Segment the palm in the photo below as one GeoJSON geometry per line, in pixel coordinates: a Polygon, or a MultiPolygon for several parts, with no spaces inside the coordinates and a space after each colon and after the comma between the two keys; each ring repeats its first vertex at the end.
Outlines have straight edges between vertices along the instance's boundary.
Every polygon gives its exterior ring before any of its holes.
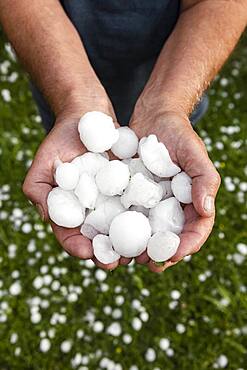
{"type": "MultiPolygon", "coordinates": [[[[214,221],[214,213],[209,217],[206,215],[202,205],[202,197],[206,190],[208,191],[208,180],[206,180],[209,171],[215,171],[208,157],[204,146],[200,139],[192,129],[188,123],[183,122],[181,118],[166,117],[162,116],[161,118],[156,120],[151,128],[149,124],[140,126],[137,121],[132,123],[132,127],[136,132],[139,137],[145,136],[152,133],[157,135],[158,139],[166,145],[173,161],[179,165],[186,173],[192,177],[192,190],[193,204],[184,206],[185,218],[185,223],[183,231],[180,235],[181,240],[179,248],[177,252],[166,265],[167,267],[183,258],[185,256],[197,252],[208,237],[212,229],[214,221]]],[[[137,259],[137,262],[144,263],[149,262],[150,269],[154,271],[162,271],[165,267],[158,267],[151,263],[145,253],[137,259]]],[[[216,183],[218,179],[216,174],[216,183]]],[[[211,187],[215,186],[214,182],[211,187]]]]}

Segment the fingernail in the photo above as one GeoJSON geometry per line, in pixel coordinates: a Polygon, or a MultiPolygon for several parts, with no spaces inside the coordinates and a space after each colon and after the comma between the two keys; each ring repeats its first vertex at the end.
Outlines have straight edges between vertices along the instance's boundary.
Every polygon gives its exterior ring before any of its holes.
{"type": "Polygon", "coordinates": [[[40,204],[36,204],[37,209],[42,220],[43,222],[45,220],[45,216],[43,208],[40,204]]]}
{"type": "Polygon", "coordinates": [[[211,196],[206,196],[204,202],[204,209],[206,212],[211,214],[213,212],[214,208],[214,198],[211,196]]]}

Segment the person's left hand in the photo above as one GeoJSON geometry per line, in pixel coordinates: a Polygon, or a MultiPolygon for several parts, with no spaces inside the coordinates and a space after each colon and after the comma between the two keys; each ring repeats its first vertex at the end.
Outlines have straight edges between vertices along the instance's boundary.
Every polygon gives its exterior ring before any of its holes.
{"type": "Polygon", "coordinates": [[[130,126],[136,133],[139,139],[150,134],[156,134],[159,141],[163,142],[167,148],[173,161],[192,178],[192,194],[193,204],[186,205],[184,208],[185,216],[185,223],[184,228],[180,236],[180,245],[175,255],[168,261],[163,266],[159,266],[149,259],[146,252],[136,258],[136,261],[143,264],[147,263],[151,271],[160,272],[176,263],[188,255],[198,252],[208,237],[213,227],[215,215],[214,201],[220,184],[220,177],[213,164],[210,160],[203,142],[195,132],[192,127],[186,115],[174,112],[165,112],[157,110],[149,110],[145,113],[145,109],[140,111],[136,109],[130,122],[130,126]]]}

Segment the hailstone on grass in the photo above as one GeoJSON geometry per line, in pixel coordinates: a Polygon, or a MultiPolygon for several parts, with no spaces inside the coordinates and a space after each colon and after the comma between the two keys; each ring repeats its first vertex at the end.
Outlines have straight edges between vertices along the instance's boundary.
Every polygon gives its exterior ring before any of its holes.
{"type": "Polygon", "coordinates": [[[119,136],[119,131],[115,128],[112,117],[109,116],[101,112],[93,111],[91,112],[87,112],[80,120],[78,125],[78,129],[80,136],[82,142],[89,151],[96,153],[101,153],[110,149],[114,143],[118,140],[119,136]]]}
{"type": "Polygon", "coordinates": [[[86,217],[85,220],[85,224],[88,224],[92,226],[98,231],[103,234],[108,234],[109,232],[110,225],[114,217],[126,210],[124,208],[120,201],[120,197],[116,196],[117,197],[106,197],[104,201],[103,201],[97,206],[95,210],[91,211],[86,217]]]}
{"type": "Polygon", "coordinates": [[[73,190],[76,186],[79,180],[79,171],[77,167],[72,163],[63,162],[59,161],[59,163],[55,171],[54,177],[58,186],[64,190],[73,190]]]}
{"type": "Polygon", "coordinates": [[[154,174],[160,177],[170,177],[175,175],[180,172],[180,168],[176,164],[172,162],[168,151],[164,143],[158,141],[156,135],[150,135],[141,139],[139,143],[139,150],[138,148],[139,155],[142,160],[144,164],[148,169],[150,171],[154,174]]]}
{"type": "Polygon", "coordinates": [[[171,184],[172,191],[177,200],[183,203],[187,204],[192,203],[192,181],[191,177],[186,174],[185,172],[182,172],[173,177],[171,184]]]}
{"type": "Polygon", "coordinates": [[[108,159],[104,156],[100,154],[96,153],[86,152],[86,153],[73,159],[71,163],[75,165],[76,165],[79,170],[80,175],[84,172],[85,172],[92,176],[95,176],[98,171],[108,163],[108,159]]]}
{"type": "Polygon", "coordinates": [[[125,208],[129,208],[132,205],[138,205],[143,206],[147,208],[151,208],[155,206],[161,200],[163,193],[162,186],[147,178],[141,173],[136,173],[131,179],[127,188],[126,188],[124,193],[121,197],[121,201],[125,208]]]}
{"type": "Polygon", "coordinates": [[[119,133],[119,137],[115,144],[111,147],[111,150],[114,155],[121,159],[131,158],[132,157],[137,153],[138,145],[138,138],[133,130],[132,131],[129,127],[125,126],[126,127],[121,127],[117,129],[119,133]]]}
{"type": "Polygon", "coordinates": [[[94,237],[94,238],[92,243],[93,247],[94,254],[97,259],[98,260],[102,263],[105,264],[109,264],[117,261],[120,257],[120,255],[113,249],[112,244],[108,236],[106,235],[99,234],[94,237]]]}
{"type": "Polygon", "coordinates": [[[81,204],[84,208],[93,209],[95,208],[96,201],[98,196],[98,189],[96,185],[94,177],[85,172],[81,174],[79,181],[76,187],[74,192],[75,194],[78,198],[81,204]]]}
{"type": "Polygon", "coordinates": [[[118,160],[112,160],[107,163],[104,167],[99,170],[96,176],[96,183],[100,192],[104,194],[109,196],[120,195],[122,194],[124,190],[128,185],[130,177],[130,174],[128,166],[122,162],[118,160]]]}
{"type": "Polygon", "coordinates": [[[166,261],[172,257],[176,252],[179,246],[180,240],[179,236],[174,233],[169,231],[164,231],[166,232],[157,232],[149,239],[147,247],[147,253],[150,258],[154,261],[157,262],[161,262],[166,261]]]}
{"type": "Polygon", "coordinates": [[[115,251],[122,256],[127,257],[135,257],[141,254],[146,248],[148,241],[151,236],[151,228],[147,217],[145,217],[142,213],[133,211],[127,211],[120,214],[114,218],[110,226],[109,235],[111,241],[115,251]]]}
{"type": "Polygon", "coordinates": [[[176,234],[180,234],[183,228],[185,218],[183,210],[178,201],[175,197],[172,197],[162,201],[154,207],[150,209],[149,216],[149,221],[152,228],[153,233],[159,232],[170,231],[176,234]]]}
{"type": "Polygon", "coordinates": [[[84,220],[85,214],[85,208],[81,205],[79,201],[72,191],[68,191],[64,190],[58,187],[52,189],[48,195],[47,202],[49,215],[52,221],[56,223],[57,225],[62,226],[68,228],[73,228],[78,226],[82,224],[84,220]]]}

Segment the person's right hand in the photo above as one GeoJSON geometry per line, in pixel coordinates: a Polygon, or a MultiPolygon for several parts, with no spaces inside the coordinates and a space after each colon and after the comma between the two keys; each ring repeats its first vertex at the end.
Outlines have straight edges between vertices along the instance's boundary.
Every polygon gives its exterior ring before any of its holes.
{"type": "MultiPolygon", "coordinates": [[[[54,161],[58,158],[64,161],[70,161],[77,156],[87,151],[80,140],[77,126],[80,117],[88,111],[97,110],[101,111],[113,117],[116,126],[118,126],[111,104],[106,100],[104,101],[100,100],[99,104],[84,102],[86,103],[75,106],[71,106],[59,115],[53,128],[41,144],[37,152],[23,184],[23,192],[32,202],[38,209],[43,220],[49,220],[47,204],[47,197],[53,186],[55,186],[54,177],[54,161]]],[[[80,232],[80,227],[70,229],[58,226],[51,221],[51,226],[58,241],[61,245],[70,255],[78,257],[82,259],[93,259],[98,266],[103,268],[110,269],[117,268],[118,262],[108,265],[104,265],[98,262],[93,256],[93,251],[91,241],[83,236],[80,232]]],[[[121,259],[120,263],[125,263],[125,259],[121,259]]]]}

